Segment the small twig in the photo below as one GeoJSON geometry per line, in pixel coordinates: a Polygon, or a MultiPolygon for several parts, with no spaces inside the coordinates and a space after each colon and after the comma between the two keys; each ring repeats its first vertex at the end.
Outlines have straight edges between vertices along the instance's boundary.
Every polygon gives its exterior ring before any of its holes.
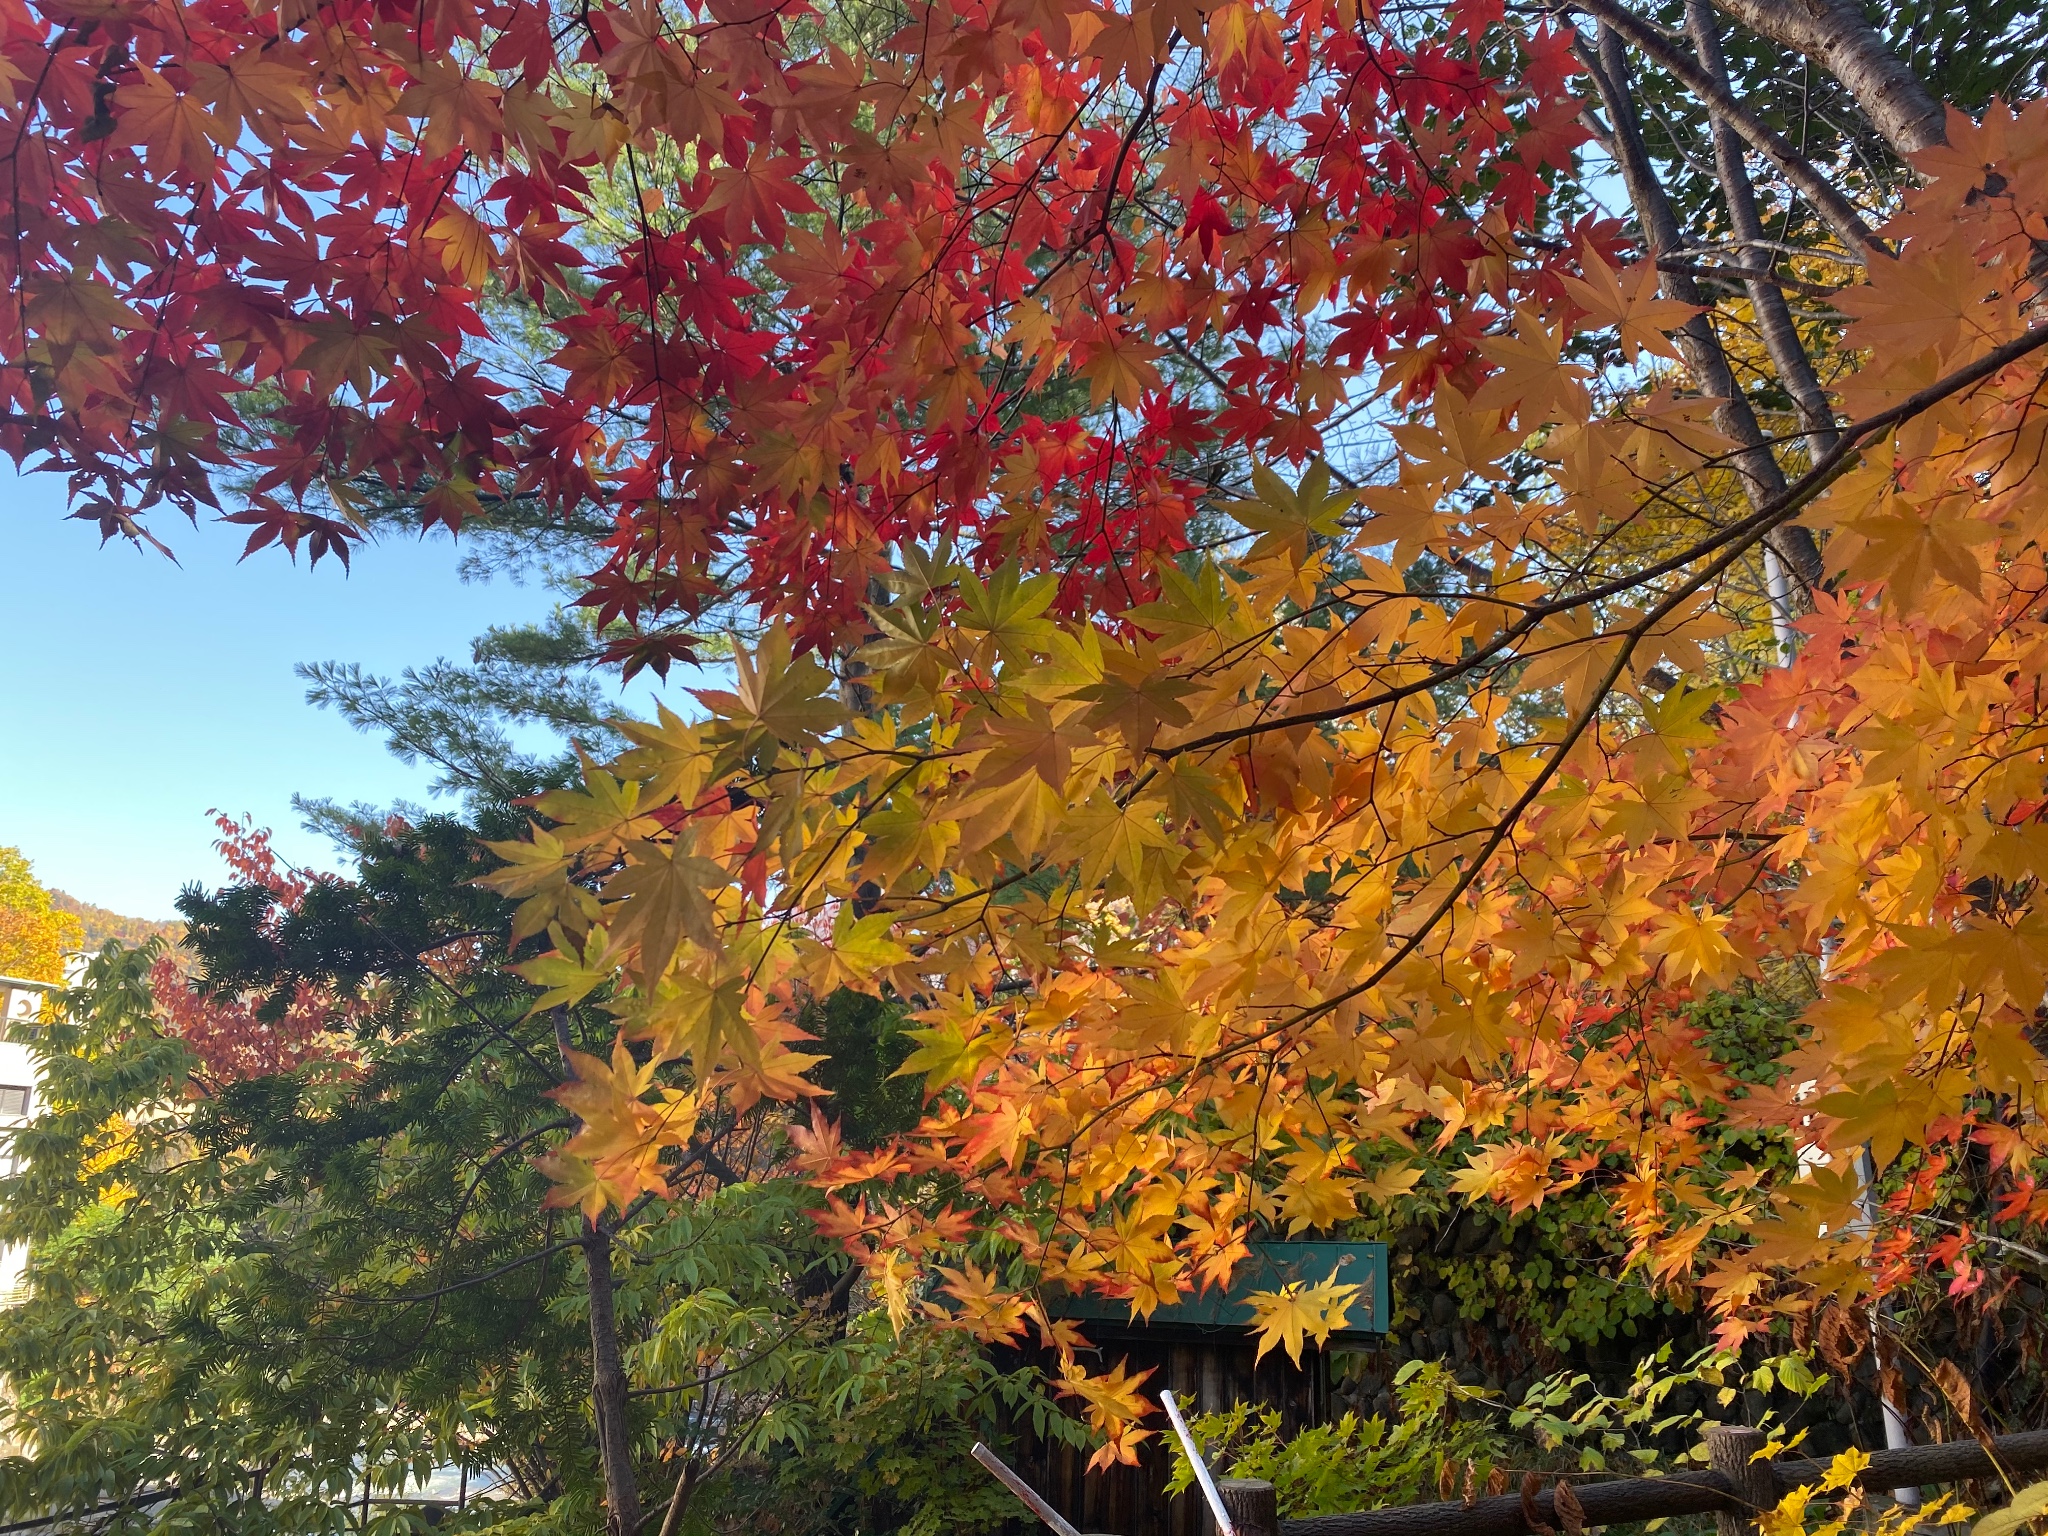
{"type": "Polygon", "coordinates": [[[1761,276],[1778,287],[1824,301],[1833,299],[1840,293],[1840,289],[1780,275],[1774,271],[1760,273],[1726,265],[1710,265],[1660,257],[1656,265],[1660,271],[1679,273],[1702,279],[1720,282],[1739,288],[1761,276]]]}
{"type": "Polygon", "coordinates": [[[2006,1238],[1965,1227],[1961,1224],[1925,1213],[1910,1213],[1910,1219],[1923,1221],[1955,1231],[1968,1231],[1971,1240],[2013,1252],[2048,1270],[2048,1254],[2006,1238]]]}

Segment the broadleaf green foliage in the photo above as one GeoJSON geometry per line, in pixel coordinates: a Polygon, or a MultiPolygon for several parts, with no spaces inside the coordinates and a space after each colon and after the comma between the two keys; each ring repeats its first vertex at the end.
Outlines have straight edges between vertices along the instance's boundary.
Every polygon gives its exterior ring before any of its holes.
{"type": "Polygon", "coordinates": [[[188,1048],[160,1032],[146,980],[158,947],[106,949],[31,1041],[53,1110],[19,1138],[31,1164],[0,1201],[0,1234],[31,1243],[28,1302],[0,1315],[0,1366],[17,1390],[9,1426],[34,1448],[0,1475],[0,1504],[16,1516],[82,1507],[152,1488],[177,1487],[178,1499],[153,1514],[172,1528],[249,1532],[327,1529],[367,1456],[373,1482],[389,1487],[456,1460],[511,1469],[539,1496],[589,1475],[574,1255],[539,1257],[560,1222],[540,1206],[545,1182],[518,1152],[537,1127],[560,1121],[539,1022],[521,1025],[525,990],[476,938],[455,980],[437,979],[419,958],[500,917],[497,901],[467,887],[467,832],[437,825],[366,841],[360,881],[323,885],[297,912],[273,922],[268,892],[246,887],[184,900],[202,978],[215,987],[281,997],[302,979],[361,999],[352,1068],[327,1062],[198,1094],[188,1048]]]}
{"type": "MultiPolygon", "coordinates": [[[[1482,1481],[1510,1446],[1500,1427],[1481,1414],[1458,1416],[1453,1405],[1479,1396],[1458,1383],[1441,1364],[1416,1361],[1403,1368],[1395,1386],[1397,1413],[1393,1422],[1348,1412],[1331,1422],[1284,1436],[1279,1410],[1244,1404],[1194,1418],[1189,1425],[1212,1471],[1235,1478],[1256,1478],[1274,1482],[1282,1518],[1297,1518],[1433,1500],[1442,1465],[1473,1462],[1482,1481]]],[[[1177,1492],[1193,1485],[1192,1468],[1176,1442],[1168,1491],[1177,1492]]]]}
{"type": "MultiPolygon", "coordinates": [[[[1745,1390],[1766,1398],[1777,1392],[1795,1415],[1830,1380],[1815,1371],[1809,1357],[1797,1351],[1744,1364],[1741,1355],[1711,1347],[1696,1352],[1679,1367],[1672,1367],[1673,1349],[1668,1343],[1636,1360],[1626,1391],[1603,1393],[1585,1373],[1560,1372],[1536,1383],[1505,1421],[1512,1434],[1533,1442],[1535,1455],[1572,1470],[1602,1473],[1709,1460],[1703,1432],[1713,1423],[1725,1421],[1745,1390]],[[1681,1400],[1707,1406],[1680,1407],[1681,1400]]],[[[1786,1417],[1769,1408],[1757,1413],[1752,1427],[1764,1430],[1772,1442],[1788,1445],[1786,1417]]]]}
{"type": "MultiPolygon", "coordinates": [[[[1668,1344],[1638,1360],[1627,1391],[1603,1394],[1584,1373],[1561,1372],[1542,1379],[1514,1409],[1476,1389],[1461,1385],[1440,1362],[1410,1361],[1395,1376],[1392,1420],[1351,1413],[1287,1437],[1278,1411],[1244,1405],[1197,1417],[1189,1424],[1213,1471],[1274,1482],[1283,1519],[1434,1501],[1448,1488],[1465,1497],[1485,1489],[1495,1468],[1573,1473],[1625,1472],[1705,1460],[1704,1429],[1721,1420],[1742,1389],[1767,1392],[1779,1387],[1801,1402],[1828,1384],[1800,1354],[1772,1357],[1745,1368],[1737,1356],[1710,1348],[1674,1368],[1668,1344]],[[1677,1406],[1680,1391],[1706,1395],[1712,1410],[1677,1406]]],[[[1174,1445],[1171,1492],[1193,1486],[1192,1470],[1181,1448],[1174,1445]]],[[[1790,1444],[1783,1424],[1767,1413],[1760,1424],[1774,1443],[1790,1444]]]]}
{"type": "Polygon", "coordinates": [[[672,1404],[662,1427],[671,1438],[671,1484],[687,1463],[694,1475],[720,1468],[691,1501],[689,1529],[700,1531],[901,1532],[906,1535],[994,1528],[1016,1517],[1015,1501],[968,1457],[975,1439],[999,1442],[1028,1422],[1040,1435],[1079,1444],[1085,1439],[1079,1425],[1053,1407],[1030,1372],[1003,1374],[966,1335],[913,1324],[895,1335],[882,1308],[857,1310],[840,1326],[812,1327],[794,1339],[786,1251],[807,1224],[808,1192],[790,1180],[729,1189],[699,1206],[678,1209],[633,1267],[636,1295],[675,1298],[648,1326],[632,1360],[635,1377],[668,1384],[715,1377],[687,1400],[672,1404]]]}
{"type": "MultiPolygon", "coordinates": [[[[282,1005],[301,984],[350,1001],[348,1059],[205,1088],[190,1048],[162,1032],[147,980],[162,945],[107,947],[26,1041],[37,1054],[51,1111],[19,1136],[28,1171],[0,1184],[0,1240],[31,1244],[26,1302],[0,1313],[0,1368],[15,1390],[0,1427],[32,1448],[0,1466],[0,1521],[175,1488],[174,1500],[125,1517],[127,1527],[258,1536],[353,1530],[363,1464],[380,1498],[454,1463],[509,1478],[518,1499],[472,1508],[466,1527],[582,1535],[603,1525],[590,1407],[590,1339],[580,1215],[544,1207],[547,1182],[528,1159],[565,1135],[553,1017],[530,1015],[536,991],[507,968],[508,904],[471,883],[481,867],[477,838],[510,836],[520,814],[487,806],[477,818],[354,826],[355,878],[320,882],[288,911],[260,886],[186,892],[187,951],[205,988],[282,1005]]],[[[883,1312],[853,1305],[845,1258],[812,1225],[815,1191],[778,1173],[787,1110],[757,1108],[713,1123],[717,1165],[620,1224],[614,1250],[619,1324],[634,1387],[687,1387],[634,1398],[635,1456],[649,1505],[665,1504],[683,1467],[692,1469],[685,1528],[837,1533],[989,1527],[1013,1513],[965,1451],[1029,1422],[1048,1438],[1082,1438],[1029,1372],[1003,1377],[962,1338],[915,1325],[894,1336],[883,1312]]],[[[884,1135],[904,1115],[896,1009],[835,998],[820,1013],[835,1038],[870,1042],[840,1065],[842,1094],[863,1135],[884,1135]]],[[[563,1016],[572,1045],[601,1050],[613,1023],[597,1005],[563,1016]]],[[[372,1533],[414,1529],[419,1512],[377,1504],[372,1533]]]]}
{"type": "Polygon", "coordinates": [[[1782,1058],[1798,1038],[1798,1018],[1808,998],[1759,987],[1711,993],[1690,1008],[1689,1019],[1702,1033],[1704,1045],[1727,1074],[1741,1081],[1771,1086],[1785,1073],[1782,1058]]]}

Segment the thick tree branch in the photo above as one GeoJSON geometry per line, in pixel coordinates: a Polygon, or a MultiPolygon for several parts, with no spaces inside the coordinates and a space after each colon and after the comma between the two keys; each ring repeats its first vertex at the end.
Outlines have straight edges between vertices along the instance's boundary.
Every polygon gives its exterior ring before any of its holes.
{"type": "Polygon", "coordinates": [[[604,1475],[609,1536],[637,1536],[642,1517],[633,1458],[627,1378],[618,1332],[610,1232],[601,1222],[592,1222],[583,1238],[589,1299],[592,1348],[592,1395],[604,1475]]]}
{"type": "Polygon", "coordinates": [[[1610,27],[1690,89],[1710,111],[1727,122],[1746,142],[1770,159],[1843,240],[1856,260],[1867,260],[1871,254],[1886,254],[1862,216],[1810,161],[1711,78],[1698,61],[1674,44],[1662,31],[1613,0],[1570,0],[1571,5],[1610,27]]]}
{"type": "Polygon", "coordinates": [[[1887,45],[1856,0],[1713,0],[1714,5],[1754,32],[1816,61],[1850,93],[1872,125],[1904,157],[1946,141],[1946,110],[1908,66],[1887,45]]]}
{"type": "MultiPolygon", "coordinates": [[[[1712,400],[1714,425],[1738,447],[1733,463],[1751,509],[1758,509],[1785,492],[1785,479],[1758,421],[1731,368],[1713,324],[1709,303],[1689,274],[1660,269],[1660,285],[1669,298],[1701,309],[1672,336],[1701,391],[1712,400]]],[[[1586,58],[1611,122],[1615,157],[1647,239],[1655,253],[1685,249],[1689,244],[1649,156],[1635,108],[1627,61],[1619,34],[1604,24],[1597,29],[1598,58],[1586,58]]],[[[1818,550],[1806,530],[1788,530],[1774,538],[1773,546],[1810,589],[1818,584],[1822,574],[1818,550]]]]}

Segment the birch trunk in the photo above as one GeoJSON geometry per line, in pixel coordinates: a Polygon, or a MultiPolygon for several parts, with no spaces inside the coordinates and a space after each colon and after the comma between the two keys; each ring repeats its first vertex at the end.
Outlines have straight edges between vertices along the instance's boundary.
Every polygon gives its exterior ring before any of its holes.
{"type": "Polygon", "coordinates": [[[1815,61],[1844,86],[1877,131],[1903,156],[1946,142],[1946,109],[1887,44],[1854,0],[1712,0],[1718,8],[1754,32],[1815,61]]]}
{"type": "MultiPolygon", "coordinates": [[[[1734,466],[1750,506],[1760,507],[1783,492],[1786,482],[1752,409],[1738,385],[1708,313],[1700,313],[1672,336],[1702,393],[1712,399],[1715,426],[1738,446],[1734,466]]],[[[1603,24],[1598,29],[1596,84],[1611,121],[1614,153],[1646,239],[1659,254],[1683,250],[1687,244],[1668,197],[1650,159],[1634,105],[1627,60],[1619,33],[1603,24]]],[[[1810,533],[1798,527],[1776,529],[1770,543],[1803,584],[1811,587],[1819,582],[1822,564],[1810,533]]],[[[1660,271],[1660,287],[1670,299],[1704,308],[1706,300],[1689,274],[1660,271]]]]}

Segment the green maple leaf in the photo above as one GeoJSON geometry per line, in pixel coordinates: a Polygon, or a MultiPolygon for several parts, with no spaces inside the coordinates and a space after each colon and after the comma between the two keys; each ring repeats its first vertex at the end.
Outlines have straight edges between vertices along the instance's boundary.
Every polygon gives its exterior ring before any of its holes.
{"type": "Polygon", "coordinates": [[[549,932],[557,951],[512,967],[518,975],[546,989],[530,1011],[539,1012],[555,1006],[573,1006],[613,979],[616,969],[610,936],[602,925],[593,927],[580,949],[558,925],[551,925],[549,932]]]}
{"type": "Polygon", "coordinates": [[[768,741],[796,747],[814,746],[822,736],[841,727],[847,716],[846,706],[836,697],[836,681],[814,654],[794,655],[792,637],[787,625],[778,621],[766,634],[757,652],[735,649],[734,662],[737,679],[735,690],[691,690],[696,698],[738,736],[743,753],[768,741]]]}
{"type": "Polygon", "coordinates": [[[985,586],[971,574],[963,574],[960,585],[962,611],[959,621],[962,629],[984,633],[1003,660],[1019,664],[1029,660],[1032,653],[1050,649],[1057,626],[1043,617],[1057,593],[1057,577],[1048,573],[1024,579],[1014,561],[997,569],[985,586]]]}

